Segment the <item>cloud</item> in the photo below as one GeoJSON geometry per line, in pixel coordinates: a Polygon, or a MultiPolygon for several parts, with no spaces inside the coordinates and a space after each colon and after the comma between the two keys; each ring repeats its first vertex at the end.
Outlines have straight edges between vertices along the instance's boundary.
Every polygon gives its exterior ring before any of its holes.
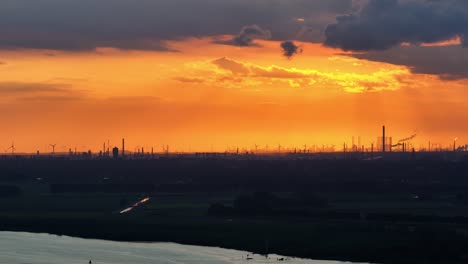
{"type": "Polygon", "coordinates": [[[213,65],[214,64],[220,68],[227,70],[234,74],[246,74],[250,73],[250,71],[248,67],[241,63],[230,59],[225,57],[213,61],[213,65]]]}
{"type": "Polygon", "coordinates": [[[176,77],[172,79],[174,79],[174,80],[184,83],[202,83],[205,81],[201,78],[197,78],[183,77],[176,77]]]}
{"type": "Polygon", "coordinates": [[[218,42],[216,43],[223,44],[232,45],[244,47],[251,46],[257,46],[257,44],[255,44],[254,40],[258,39],[265,40],[271,39],[272,36],[270,31],[262,29],[262,28],[257,25],[249,25],[251,26],[246,26],[242,28],[240,33],[231,40],[218,42]]]}
{"type": "Polygon", "coordinates": [[[51,96],[43,95],[45,96],[40,95],[38,96],[26,96],[19,98],[19,100],[32,102],[30,101],[45,102],[43,101],[53,102],[61,102],[81,100],[85,98],[84,97],[77,95],[49,95],[51,96]]]}
{"type": "MultiPolygon", "coordinates": [[[[298,17],[306,18],[310,27],[319,29],[332,22],[336,14],[351,12],[352,0],[232,0],[159,0],[155,1],[141,0],[130,1],[126,0],[43,0],[39,1],[23,0],[3,0],[0,5],[0,49],[44,49],[77,51],[94,49],[98,47],[112,47],[122,49],[131,49],[169,51],[173,50],[165,45],[165,40],[175,40],[187,37],[205,37],[236,34],[246,25],[255,25],[263,29],[269,29],[276,40],[293,39],[302,26],[292,19],[298,17]]],[[[240,44],[247,44],[253,33],[246,29],[237,40],[240,44]],[[245,39],[246,33],[251,36],[245,39]]],[[[317,42],[321,41],[320,32],[314,32],[302,38],[317,42]]],[[[260,34],[263,38],[268,35],[260,34]]]]}
{"type": "Polygon", "coordinates": [[[288,58],[290,58],[297,54],[302,52],[302,49],[293,42],[291,41],[285,41],[280,44],[283,51],[283,55],[288,58]]]}
{"type": "Polygon", "coordinates": [[[350,55],[356,58],[374,61],[384,62],[399,65],[408,66],[413,73],[426,74],[431,74],[436,75],[443,79],[459,79],[468,78],[468,49],[462,47],[458,45],[453,45],[451,46],[419,47],[412,46],[406,47],[397,47],[384,51],[375,51],[364,53],[357,53],[350,55]]]}
{"type": "Polygon", "coordinates": [[[257,65],[253,65],[245,64],[225,57],[220,59],[213,61],[213,63],[220,68],[231,72],[232,74],[249,76],[252,77],[275,78],[282,79],[287,79],[302,78],[309,77],[308,75],[303,73],[276,66],[266,67],[261,67],[257,65]]]}
{"type": "Polygon", "coordinates": [[[291,79],[310,78],[315,77],[315,75],[292,70],[276,66],[266,67],[255,66],[251,66],[251,73],[252,73],[254,77],[272,78],[283,79],[291,79]]]}
{"type": "Polygon", "coordinates": [[[325,45],[332,47],[355,51],[384,50],[405,43],[419,44],[424,43],[432,43],[449,40],[459,36],[464,36],[468,31],[468,6],[467,1],[455,0],[446,0],[442,1],[436,0],[369,0],[358,13],[338,16],[335,23],[328,25],[325,31],[326,38],[325,45]]]}
{"type": "Polygon", "coordinates": [[[52,93],[67,92],[66,85],[62,84],[56,84],[34,83],[29,83],[7,82],[0,82],[0,94],[4,95],[25,94],[35,93],[52,92],[52,93]]]}
{"type": "Polygon", "coordinates": [[[150,103],[154,103],[158,102],[158,103],[163,101],[160,97],[150,96],[116,96],[112,97],[109,97],[105,99],[106,101],[113,102],[129,104],[136,103],[144,103],[142,102],[150,103]]]}
{"type": "Polygon", "coordinates": [[[177,51],[165,45],[165,42],[161,40],[141,39],[130,39],[126,40],[118,39],[118,37],[112,38],[82,36],[78,34],[74,35],[68,32],[57,34],[46,32],[29,32],[20,38],[22,39],[15,38],[15,33],[12,34],[8,32],[0,37],[0,48],[5,50],[28,49],[41,49],[52,50],[75,51],[93,51],[100,47],[108,47],[125,50],[145,50],[171,52],[175,52],[177,51]]]}
{"type": "Polygon", "coordinates": [[[84,91],[72,89],[71,85],[62,83],[39,83],[5,82],[0,82],[0,95],[3,99],[7,98],[11,98],[20,100],[35,101],[63,101],[76,100],[85,98],[84,91]]]}
{"type": "MultiPolygon", "coordinates": [[[[301,69],[293,68],[291,69],[274,65],[265,67],[254,64],[240,62],[227,58],[221,58],[212,62],[219,68],[230,73],[217,73],[223,77],[223,85],[227,82],[232,84],[231,88],[239,86],[246,87],[252,86],[255,87],[272,85],[273,81],[291,87],[313,87],[320,86],[329,89],[338,88],[347,92],[355,93],[374,92],[388,90],[392,91],[400,89],[405,79],[409,74],[409,71],[403,68],[377,69],[373,72],[364,74],[341,72],[331,71],[333,72],[320,71],[313,69],[301,69]]],[[[220,77],[214,79],[207,77],[207,82],[212,82],[219,83],[220,77]]]]}

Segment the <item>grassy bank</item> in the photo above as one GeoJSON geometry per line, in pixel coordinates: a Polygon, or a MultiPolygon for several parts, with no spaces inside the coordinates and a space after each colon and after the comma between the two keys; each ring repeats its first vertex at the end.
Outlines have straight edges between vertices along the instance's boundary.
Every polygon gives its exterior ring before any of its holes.
{"type": "Polygon", "coordinates": [[[213,246],[265,253],[267,244],[269,253],[308,258],[380,263],[468,263],[468,179],[464,178],[468,163],[412,161],[405,162],[319,161],[295,160],[177,160],[120,161],[33,161],[0,161],[0,230],[41,232],[81,237],[125,241],[154,241],[213,246]],[[121,210],[148,196],[152,200],[127,214],[118,214],[121,210]]]}

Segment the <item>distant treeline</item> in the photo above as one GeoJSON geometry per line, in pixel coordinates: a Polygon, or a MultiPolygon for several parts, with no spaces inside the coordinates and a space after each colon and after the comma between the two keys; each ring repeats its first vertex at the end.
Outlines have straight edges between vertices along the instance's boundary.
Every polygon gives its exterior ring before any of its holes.
{"type": "Polygon", "coordinates": [[[280,197],[274,194],[266,192],[256,192],[252,194],[242,195],[235,198],[232,205],[228,205],[220,203],[215,203],[210,206],[207,212],[209,216],[230,217],[249,217],[253,216],[284,217],[307,217],[324,220],[342,220],[365,221],[371,221],[395,223],[403,222],[408,223],[440,223],[463,224],[468,224],[468,217],[462,216],[424,215],[425,214],[370,212],[354,210],[337,210],[330,208],[327,200],[312,193],[303,192],[297,193],[287,197],[280,197]]]}
{"type": "Polygon", "coordinates": [[[303,216],[305,214],[311,209],[326,208],[328,204],[327,200],[310,193],[301,192],[288,197],[280,197],[271,193],[265,192],[256,192],[250,195],[241,195],[234,200],[232,206],[230,206],[218,203],[212,204],[208,210],[208,215],[219,216],[237,215],[241,216],[264,215],[272,216],[273,215],[289,215],[287,216],[299,215],[303,216]]]}
{"type": "Polygon", "coordinates": [[[233,160],[174,158],[175,159],[137,160],[0,160],[0,182],[14,183],[32,181],[51,185],[52,192],[149,192],[153,191],[166,192],[200,192],[235,191],[300,192],[361,193],[418,195],[425,198],[445,193],[462,194],[468,190],[468,178],[465,174],[468,170],[468,162],[430,161],[417,160],[413,161],[400,161],[318,160],[282,159],[284,160],[233,160]]]}

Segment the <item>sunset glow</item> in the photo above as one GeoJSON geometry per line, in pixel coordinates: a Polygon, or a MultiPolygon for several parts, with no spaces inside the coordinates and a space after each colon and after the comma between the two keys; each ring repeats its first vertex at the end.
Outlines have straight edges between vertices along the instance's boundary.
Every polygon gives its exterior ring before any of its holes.
{"type": "MultiPolygon", "coordinates": [[[[443,74],[422,73],[413,65],[407,65],[366,57],[371,55],[361,52],[345,51],[318,43],[297,40],[296,43],[302,52],[291,58],[282,57],[279,40],[254,39],[255,45],[241,46],[224,44],[237,36],[230,34],[203,37],[189,37],[162,41],[167,50],[122,49],[104,46],[89,50],[36,49],[32,48],[6,49],[0,51],[0,61],[1,125],[0,135],[2,140],[0,151],[14,142],[19,152],[50,151],[49,144],[56,143],[60,151],[77,148],[81,150],[96,149],[109,140],[116,145],[122,137],[127,138],[131,149],[140,146],[152,147],[158,150],[167,145],[178,151],[223,151],[234,146],[249,149],[255,144],[268,145],[301,146],[305,144],[340,145],[354,136],[363,136],[367,145],[376,140],[380,126],[385,123],[395,138],[404,137],[416,129],[420,132],[414,143],[418,146],[430,139],[446,145],[457,135],[462,142],[467,135],[466,130],[468,104],[463,99],[467,95],[465,78],[445,78],[443,74]]],[[[460,45],[463,39],[458,35],[447,40],[421,44],[420,49],[438,48],[460,45]]],[[[292,17],[291,23],[308,23],[308,18],[292,17]]],[[[405,42],[401,42],[401,49],[412,49],[405,42]]]]}

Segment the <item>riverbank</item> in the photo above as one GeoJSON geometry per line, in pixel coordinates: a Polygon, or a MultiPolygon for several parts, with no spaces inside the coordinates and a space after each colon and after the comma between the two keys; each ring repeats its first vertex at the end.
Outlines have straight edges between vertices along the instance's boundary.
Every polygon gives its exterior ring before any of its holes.
{"type": "Polygon", "coordinates": [[[71,263],[88,263],[88,259],[97,264],[136,264],[159,263],[208,264],[242,264],[247,262],[251,264],[274,263],[303,264],[346,264],[341,262],[305,259],[292,258],[276,255],[269,255],[267,259],[261,255],[252,254],[248,252],[214,247],[195,246],[172,243],[143,243],[121,242],[91,239],[84,239],[72,237],[20,232],[0,232],[0,262],[11,264],[38,263],[56,264],[71,263]]]}
{"type": "Polygon", "coordinates": [[[171,218],[154,219],[150,221],[132,217],[124,219],[114,219],[110,217],[61,217],[57,216],[49,218],[42,217],[25,219],[25,216],[2,217],[0,230],[22,231],[119,241],[171,242],[194,245],[228,248],[264,254],[268,244],[268,252],[288,256],[316,259],[379,263],[466,263],[467,239],[448,229],[434,226],[414,226],[410,229],[405,225],[395,226],[392,231],[379,224],[344,221],[314,221],[302,219],[282,219],[274,220],[262,218],[250,219],[227,219],[195,218],[191,219],[171,218]]]}
{"type": "Polygon", "coordinates": [[[209,160],[175,159],[170,160],[126,161],[80,161],[58,160],[0,161],[0,230],[37,232],[120,241],[154,241],[220,247],[262,253],[266,252],[312,259],[324,259],[376,263],[468,263],[468,180],[464,174],[468,169],[468,163],[416,161],[399,162],[389,161],[347,161],[273,160],[209,160]],[[151,199],[131,211],[125,210],[147,197],[151,199]]]}

